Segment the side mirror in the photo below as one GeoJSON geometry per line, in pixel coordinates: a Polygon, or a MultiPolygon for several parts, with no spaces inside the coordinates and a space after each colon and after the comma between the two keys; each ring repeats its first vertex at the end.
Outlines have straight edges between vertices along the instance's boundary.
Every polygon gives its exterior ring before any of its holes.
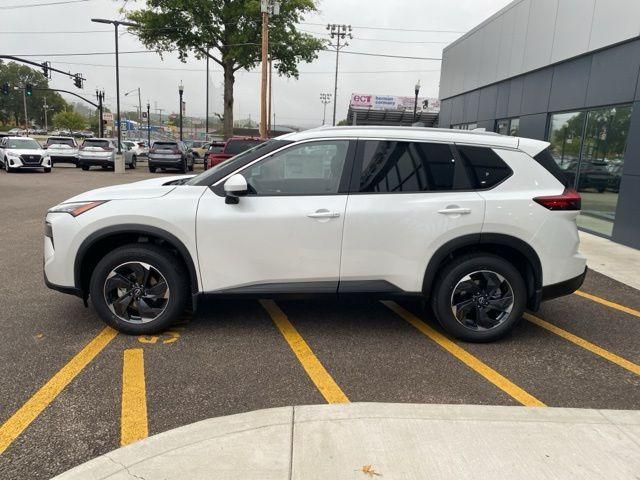
{"type": "Polygon", "coordinates": [[[226,194],[225,203],[228,204],[239,204],[239,197],[247,194],[248,190],[248,185],[246,180],[242,174],[235,174],[228,178],[224,184],[224,189],[226,194]]]}

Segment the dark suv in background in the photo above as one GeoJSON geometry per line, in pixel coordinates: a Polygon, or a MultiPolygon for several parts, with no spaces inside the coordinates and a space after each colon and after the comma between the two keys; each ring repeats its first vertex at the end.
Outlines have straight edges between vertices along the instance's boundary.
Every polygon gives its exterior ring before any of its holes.
{"type": "Polygon", "coordinates": [[[194,159],[192,155],[184,142],[180,141],[155,141],[149,151],[148,162],[148,168],[151,173],[155,173],[157,169],[176,169],[184,173],[188,171],[193,171],[194,167],[194,159]]]}

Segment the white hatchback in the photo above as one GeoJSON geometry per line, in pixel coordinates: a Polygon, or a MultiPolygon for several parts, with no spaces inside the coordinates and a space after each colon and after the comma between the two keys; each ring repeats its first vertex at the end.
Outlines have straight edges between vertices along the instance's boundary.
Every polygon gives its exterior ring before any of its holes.
{"type": "Polygon", "coordinates": [[[421,128],[347,127],[318,129],[284,135],[257,146],[197,176],[164,177],[86,192],[51,208],[46,216],[44,271],[48,287],[90,299],[98,313],[109,325],[131,334],[157,332],[170,326],[186,308],[196,309],[200,297],[255,297],[368,294],[380,298],[427,298],[438,320],[451,334],[468,341],[489,341],[504,335],[518,322],[525,308],[536,310],[542,300],[574,292],[581,284],[587,269],[585,259],[579,252],[576,219],[580,209],[580,195],[565,187],[565,178],[548,151],[546,142],[487,133],[421,128]]]}

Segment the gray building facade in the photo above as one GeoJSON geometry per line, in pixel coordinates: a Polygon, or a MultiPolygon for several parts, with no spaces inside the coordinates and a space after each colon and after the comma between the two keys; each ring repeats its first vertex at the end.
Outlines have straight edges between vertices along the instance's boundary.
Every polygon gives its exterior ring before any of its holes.
{"type": "Polygon", "coordinates": [[[516,0],[444,49],[440,88],[441,109],[438,123],[442,127],[469,129],[475,128],[550,141],[552,154],[583,198],[583,210],[577,222],[581,228],[635,248],[640,248],[640,0],[516,0]]]}

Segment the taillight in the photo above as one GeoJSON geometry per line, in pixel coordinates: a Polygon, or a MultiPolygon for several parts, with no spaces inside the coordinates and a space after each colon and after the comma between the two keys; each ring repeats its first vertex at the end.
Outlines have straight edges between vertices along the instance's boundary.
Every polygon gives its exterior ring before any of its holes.
{"type": "Polygon", "coordinates": [[[572,189],[565,188],[564,192],[560,195],[546,196],[532,198],[535,202],[550,210],[574,211],[581,209],[581,197],[579,193],[572,189]]]}
{"type": "Polygon", "coordinates": [[[104,151],[112,151],[114,150],[113,147],[102,147],[104,151]]]}
{"type": "Polygon", "coordinates": [[[181,153],[179,149],[175,149],[171,151],[173,152],[171,153],[175,154],[179,154],[181,153]]]}

